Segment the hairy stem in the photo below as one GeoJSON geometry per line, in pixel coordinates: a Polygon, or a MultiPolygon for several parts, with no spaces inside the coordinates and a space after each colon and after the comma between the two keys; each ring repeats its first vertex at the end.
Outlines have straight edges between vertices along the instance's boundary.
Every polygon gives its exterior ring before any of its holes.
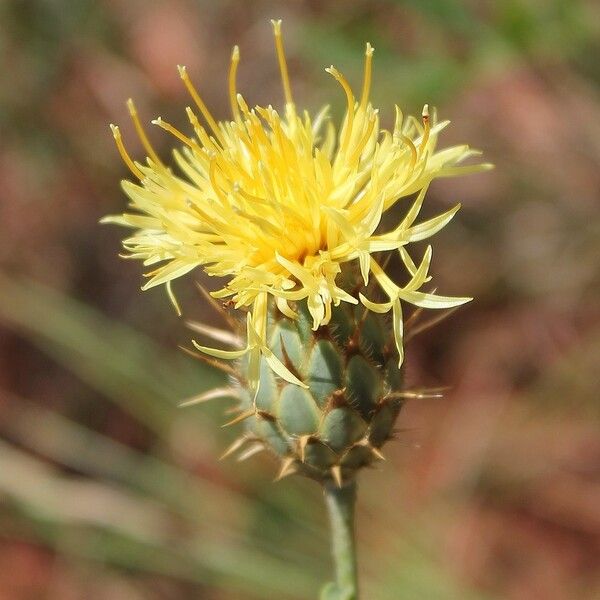
{"type": "Polygon", "coordinates": [[[332,553],[335,567],[336,581],[329,584],[325,587],[321,596],[322,600],[358,600],[357,566],[354,521],[354,517],[356,498],[356,481],[351,481],[339,488],[333,483],[325,484],[324,493],[331,525],[332,545],[332,553]]]}

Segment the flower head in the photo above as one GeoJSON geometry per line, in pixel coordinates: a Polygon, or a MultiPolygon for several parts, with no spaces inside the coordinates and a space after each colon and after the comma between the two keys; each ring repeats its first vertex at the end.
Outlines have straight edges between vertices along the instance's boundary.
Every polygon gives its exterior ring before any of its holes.
{"type": "Polygon", "coordinates": [[[231,352],[196,346],[207,353],[220,358],[236,358],[249,352],[249,379],[256,384],[261,354],[278,374],[293,383],[300,383],[267,347],[266,330],[269,297],[286,317],[296,318],[293,303],[306,301],[315,329],[328,323],[332,308],[341,302],[358,303],[377,313],[392,311],[396,345],[402,362],[402,301],[426,308],[450,308],[470,300],[436,295],[420,290],[430,279],[431,246],[417,267],[406,250],[407,244],[429,238],[449,222],[460,206],[415,225],[429,183],[435,178],[456,176],[489,168],[486,164],[462,166],[464,160],[479,153],[462,144],[436,151],[437,135],[449,122],[439,122],[425,104],[421,118],[405,117],[397,106],[392,131],[381,129],[378,112],[369,101],[373,47],[366,45],[362,92],[357,98],[343,75],[332,66],[325,70],[336,80],[346,97],[347,111],[337,132],[324,109],[313,118],[294,104],[282,41],[280,21],[272,21],[286,105],[281,114],[271,106],[250,108],[236,89],[236,73],[241,53],[234,47],[229,74],[229,92],[233,120],[217,123],[206,107],[184,67],[178,69],[197,109],[185,109],[195,135],[188,137],[160,118],[152,122],[175,136],[183,145],[173,152],[178,172],[166,166],[152,148],[131,100],[128,104],[132,120],[148,155],[144,163],[134,162],[125,150],[118,127],[111,126],[120,153],[139,183],[122,182],[133,212],[104,219],[136,230],[123,244],[130,257],[140,259],[151,268],[144,290],[165,283],[172,298],[170,282],[200,266],[210,275],[227,278],[224,287],[211,293],[215,298],[230,298],[236,308],[247,307],[247,348],[231,352]],[[373,277],[388,301],[378,304],[354,289],[344,289],[339,276],[344,264],[358,263],[365,288],[373,277]],[[388,251],[398,251],[410,277],[406,285],[396,284],[386,273],[377,257],[388,251]],[[383,214],[403,198],[418,194],[402,221],[389,232],[377,230],[383,214]]]}

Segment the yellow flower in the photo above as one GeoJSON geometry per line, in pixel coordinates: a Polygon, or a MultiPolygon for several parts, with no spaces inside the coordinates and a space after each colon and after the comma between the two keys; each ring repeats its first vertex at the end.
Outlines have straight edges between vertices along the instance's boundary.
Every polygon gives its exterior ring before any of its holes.
{"type": "Polygon", "coordinates": [[[145,163],[134,162],[125,150],[118,127],[111,126],[120,154],[140,183],[122,182],[133,212],[104,219],[136,230],[123,244],[130,256],[153,268],[143,290],[165,283],[171,298],[170,282],[201,265],[208,274],[228,279],[224,287],[212,293],[215,298],[230,298],[236,308],[247,307],[247,347],[233,352],[195,346],[213,356],[232,360],[250,352],[249,381],[256,385],[261,354],[278,374],[290,382],[301,384],[272,353],[266,343],[267,312],[271,296],[279,310],[290,319],[297,316],[289,302],[306,301],[315,329],[328,323],[332,308],[342,302],[361,303],[368,309],[379,313],[391,310],[400,363],[403,357],[401,300],[425,308],[450,308],[470,299],[447,297],[421,291],[423,284],[429,281],[430,246],[417,268],[404,248],[408,244],[432,236],[449,222],[460,206],[415,225],[429,183],[435,178],[456,176],[489,168],[487,164],[459,166],[467,158],[480,153],[462,145],[435,151],[438,134],[449,122],[438,122],[425,104],[421,120],[403,116],[397,105],[392,131],[381,130],[378,111],[369,102],[373,48],[367,43],[361,96],[357,99],[345,78],[334,66],[325,69],[340,85],[347,99],[347,111],[337,134],[324,108],[314,119],[305,111],[299,113],[293,101],[279,21],[272,21],[283,86],[286,107],[281,115],[271,106],[250,108],[236,89],[236,75],[240,54],[234,47],[229,74],[229,91],[233,120],[217,123],[208,111],[184,67],[179,67],[180,75],[208,128],[189,106],[186,111],[195,135],[188,137],[160,118],[152,122],[174,135],[184,145],[173,153],[179,173],[164,165],[151,146],[131,100],[128,104],[132,120],[148,155],[145,163]],[[337,278],[344,264],[357,261],[365,287],[372,275],[389,301],[377,304],[355,290],[341,288],[337,278]],[[392,281],[373,255],[397,250],[411,277],[404,287],[392,281]],[[383,214],[401,199],[414,194],[418,196],[399,225],[389,232],[377,231],[383,214]]]}

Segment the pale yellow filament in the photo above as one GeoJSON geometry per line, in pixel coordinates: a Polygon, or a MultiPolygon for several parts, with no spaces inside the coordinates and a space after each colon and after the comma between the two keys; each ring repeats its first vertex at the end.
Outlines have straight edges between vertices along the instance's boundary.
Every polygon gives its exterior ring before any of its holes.
{"type": "Polygon", "coordinates": [[[335,78],[342,87],[346,95],[347,101],[347,120],[345,126],[344,137],[340,149],[340,153],[344,152],[349,144],[352,131],[354,116],[354,104],[355,102],[353,93],[349,84],[342,74],[334,67],[331,66],[325,70],[335,78]]]}
{"type": "Polygon", "coordinates": [[[293,100],[290,83],[286,59],[282,40],[281,29],[281,20],[271,20],[273,28],[277,55],[282,81],[286,104],[293,105],[293,100]]]}
{"type": "Polygon", "coordinates": [[[110,126],[117,148],[121,157],[130,170],[138,179],[142,180],[146,177],[135,164],[129,155],[123,143],[119,127],[112,124],[110,126]]]}
{"type": "Polygon", "coordinates": [[[211,152],[216,152],[220,149],[199,122],[198,118],[189,105],[186,109],[186,113],[197,137],[206,151],[211,152]]]}
{"type": "Polygon", "coordinates": [[[185,66],[178,65],[178,69],[180,76],[186,87],[190,95],[200,110],[203,116],[213,131],[218,140],[222,142],[221,132],[220,131],[217,123],[206,106],[196,89],[191,80],[185,66]]]}
{"type": "Polygon", "coordinates": [[[412,170],[416,163],[418,156],[417,150],[412,140],[408,137],[400,133],[400,137],[404,143],[408,145],[411,153],[411,160],[408,168],[408,172],[412,171],[412,170]]]}
{"type": "Polygon", "coordinates": [[[425,104],[422,113],[422,117],[424,129],[423,137],[419,148],[419,152],[422,153],[426,147],[427,143],[429,139],[430,129],[430,122],[429,109],[427,104],[425,104]]]}
{"type": "Polygon", "coordinates": [[[229,207],[230,204],[226,196],[223,191],[218,184],[216,180],[216,176],[217,160],[211,160],[209,170],[209,178],[213,189],[224,207],[229,207]]]}
{"type": "Polygon", "coordinates": [[[141,123],[133,100],[131,98],[127,100],[127,106],[133,123],[139,138],[149,157],[158,165],[163,166],[162,162],[155,151],[149,140],[141,123]]]}
{"type": "Polygon", "coordinates": [[[151,123],[160,127],[166,131],[170,133],[181,141],[188,146],[192,148],[198,148],[198,144],[193,140],[186,136],[173,126],[164,120],[160,117],[152,121],[151,123]]]}
{"type": "Polygon", "coordinates": [[[348,162],[349,165],[354,165],[357,160],[359,159],[362,152],[372,135],[373,130],[376,120],[376,113],[371,116],[367,128],[360,141],[355,148],[351,156],[349,157],[348,162]]]}
{"type": "Polygon", "coordinates": [[[372,58],[374,50],[370,43],[367,43],[365,53],[365,62],[364,71],[363,86],[361,96],[360,107],[364,110],[367,106],[370,90],[371,85],[372,65],[372,58]]]}
{"type": "Polygon", "coordinates": [[[241,118],[237,100],[236,81],[237,70],[240,59],[239,47],[236,45],[233,49],[231,58],[228,81],[229,85],[229,94],[232,113],[236,122],[241,122],[241,118]]]}

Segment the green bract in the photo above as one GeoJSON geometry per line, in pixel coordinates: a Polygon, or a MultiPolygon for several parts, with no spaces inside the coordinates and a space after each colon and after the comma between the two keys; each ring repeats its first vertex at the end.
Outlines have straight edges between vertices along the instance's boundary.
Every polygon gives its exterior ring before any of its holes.
{"type": "MultiPolygon", "coordinates": [[[[361,306],[343,304],[333,309],[331,322],[315,331],[311,329],[312,319],[304,303],[298,303],[299,319],[291,320],[272,310],[269,315],[267,330],[269,346],[277,357],[307,388],[291,384],[276,375],[262,358],[259,389],[256,393],[249,387],[240,386],[240,416],[247,416],[245,434],[231,447],[244,453],[267,449],[281,460],[280,477],[296,472],[320,481],[333,480],[338,484],[354,477],[357,470],[383,458],[380,449],[393,435],[394,424],[402,405],[402,373],[399,367],[390,320],[387,315],[371,313],[361,306]]],[[[239,364],[242,381],[246,362],[239,364]]]]}

